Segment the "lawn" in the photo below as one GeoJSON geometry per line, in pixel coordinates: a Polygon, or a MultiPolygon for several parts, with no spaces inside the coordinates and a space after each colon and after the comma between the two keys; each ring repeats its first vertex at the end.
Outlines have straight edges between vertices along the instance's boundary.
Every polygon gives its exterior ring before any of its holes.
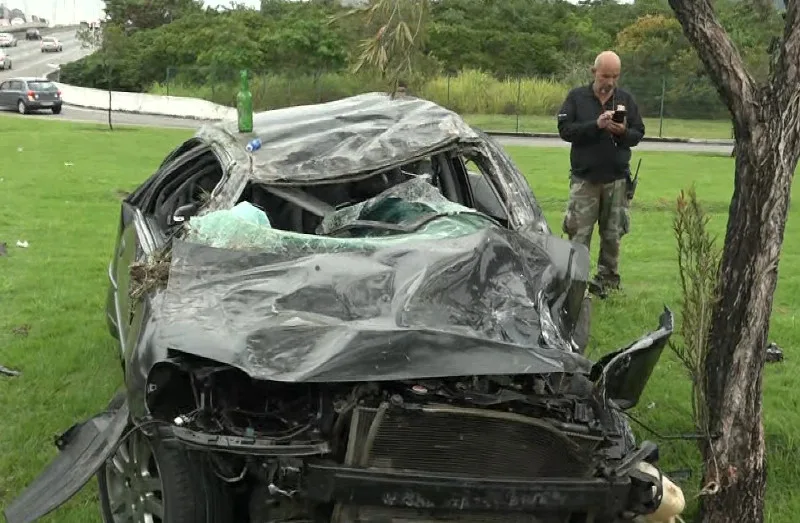
{"type": "MultiPolygon", "coordinates": [[[[19,378],[0,377],[0,411],[5,415],[0,430],[0,508],[4,508],[56,453],[52,438],[76,421],[103,408],[120,382],[115,344],[106,329],[103,311],[107,286],[106,270],[118,222],[120,193],[140,183],[180,140],[190,135],[185,131],[120,128],[111,134],[101,126],[37,121],[2,115],[0,153],[6,167],[0,173],[0,242],[8,243],[8,254],[0,257],[0,364],[23,371],[19,378]],[[15,247],[17,240],[29,241],[29,248],[15,247]]],[[[625,293],[596,304],[590,353],[595,356],[626,343],[655,327],[664,303],[679,313],[674,241],[670,231],[673,203],[678,192],[693,181],[712,218],[713,229],[722,235],[731,190],[732,159],[717,156],[640,152],[648,167],[633,203],[631,234],[623,241],[621,269],[625,293]]],[[[793,311],[800,309],[800,248],[797,210],[793,208],[787,228],[770,338],[786,349],[786,360],[765,369],[765,410],[769,468],[767,522],[793,522],[800,511],[800,496],[794,487],[800,479],[800,448],[793,429],[800,426],[800,396],[794,382],[800,368],[793,349],[800,341],[793,311]]],[[[663,436],[690,432],[689,384],[672,354],[666,352],[635,415],[663,436]]],[[[554,229],[558,229],[567,193],[567,154],[565,149],[508,148],[528,177],[554,229]]],[[[695,474],[682,484],[691,502],[699,484],[697,454],[693,443],[662,440],[635,426],[637,436],[656,440],[662,447],[661,457],[667,471],[691,468],[695,474]]],[[[94,482],[77,497],[45,520],[66,523],[99,522],[94,482]]],[[[597,238],[592,247],[596,257],[597,238]]]]}
{"type": "MultiPolygon", "coordinates": [[[[732,131],[730,122],[725,120],[692,120],[665,118],[661,121],[658,117],[644,118],[646,137],[685,138],[727,140],[732,139],[732,131]]],[[[469,123],[486,131],[557,133],[557,123],[554,116],[510,115],[467,114],[463,116],[469,123]]]]}

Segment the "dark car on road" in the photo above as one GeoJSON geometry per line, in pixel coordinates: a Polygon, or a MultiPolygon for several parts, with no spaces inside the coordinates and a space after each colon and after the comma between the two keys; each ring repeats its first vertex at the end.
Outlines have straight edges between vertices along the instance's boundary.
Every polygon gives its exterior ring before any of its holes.
{"type": "Polygon", "coordinates": [[[41,35],[39,30],[34,28],[30,28],[26,30],[26,37],[25,35],[26,40],[37,40],[41,39],[41,35]]]}
{"type": "Polygon", "coordinates": [[[578,333],[585,322],[589,250],[553,234],[525,178],[502,148],[452,112],[423,99],[372,93],[316,105],[256,113],[253,133],[239,133],[235,121],[207,124],[167,155],[156,171],[123,200],[109,275],[107,322],[117,340],[124,386],[96,416],[72,426],[57,438],[58,456],[5,510],[8,523],[30,523],[59,507],[96,475],[104,522],[220,523],[315,522],[618,522],[663,509],[672,491],[658,468],[658,448],[648,441],[637,444],[623,412],[637,403],[672,331],[672,313],[665,309],[655,330],[594,362],[585,357],[578,333]]]}
{"type": "Polygon", "coordinates": [[[5,80],[0,83],[0,107],[16,109],[21,114],[27,114],[33,111],[48,110],[55,114],[61,113],[63,101],[60,90],[56,84],[46,78],[32,77],[20,77],[5,80]]]}

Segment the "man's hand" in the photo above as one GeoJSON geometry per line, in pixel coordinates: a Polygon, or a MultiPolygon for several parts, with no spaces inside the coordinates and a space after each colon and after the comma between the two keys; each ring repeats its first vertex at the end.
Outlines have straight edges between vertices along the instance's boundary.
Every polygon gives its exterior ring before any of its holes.
{"type": "Polygon", "coordinates": [[[598,117],[597,121],[597,125],[599,129],[607,129],[612,122],[611,119],[615,111],[605,111],[598,117]]]}
{"type": "Polygon", "coordinates": [[[607,128],[611,133],[615,135],[620,136],[624,134],[626,130],[626,120],[621,123],[617,123],[610,120],[609,121],[607,128]]]}

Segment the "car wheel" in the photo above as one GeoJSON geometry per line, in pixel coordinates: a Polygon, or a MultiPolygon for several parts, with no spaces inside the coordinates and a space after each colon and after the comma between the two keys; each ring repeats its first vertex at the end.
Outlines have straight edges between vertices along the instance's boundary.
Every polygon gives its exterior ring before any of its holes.
{"type": "Polygon", "coordinates": [[[97,472],[101,513],[105,523],[131,522],[136,523],[154,522],[165,523],[226,523],[232,520],[232,505],[229,495],[221,481],[206,465],[202,454],[189,451],[155,438],[150,438],[139,430],[135,430],[122,442],[117,451],[97,472]]]}
{"type": "Polygon", "coordinates": [[[60,114],[62,110],[62,107],[60,106],[54,106],[52,109],[53,114],[60,114]]]}
{"type": "Polygon", "coordinates": [[[26,114],[29,112],[27,106],[23,100],[20,100],[17,105],[18,111],[21,114],[26,114]]]}

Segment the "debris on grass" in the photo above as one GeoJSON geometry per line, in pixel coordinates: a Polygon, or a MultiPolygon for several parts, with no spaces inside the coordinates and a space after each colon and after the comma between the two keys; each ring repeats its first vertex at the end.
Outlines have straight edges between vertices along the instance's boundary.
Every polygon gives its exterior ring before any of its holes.
{"type": "Polygon", "coordinates": [[[152,290],[161,287],[166,287],[168,282],[171,259],[171,251],[160,251],[144,262],[135,262],[130,265],[131,277],[130,297],[135,300],[152,290]]]}
{"type": "Polygon", "coordinates": [[[7,244],[4,242],[0,242],[0,256],[6,256],[7,254],[7,244]]]}
{"type": "Polygon", "coordinates": [[[18,371],[13,370],[6,367],[2,365],[0,365],[0,375],[3,375],[12,377],[19,376],[21,373],[18,371]]]}
{"type": "Polygon", "coordinates": [[[771,363],[774,362],[780,362],[784,360],[784,355],[783,351],[776,343],[772,342],[767,346],[766,353],[766,361],[771,363]]]}
{"type": "Polygon", "coordinates": [[[19,240],[16,242],[16,246],[22,248],[27,248],[29,247],[29,243],[26,241],[19,240]]]}
{"type": "Polygon", "coordinates": [[[29,334],[31,327],[29,324],[24,324],[16,327],[12,329],[12,332],[16,335],[20,336],[25,337],[29,334]]]}

